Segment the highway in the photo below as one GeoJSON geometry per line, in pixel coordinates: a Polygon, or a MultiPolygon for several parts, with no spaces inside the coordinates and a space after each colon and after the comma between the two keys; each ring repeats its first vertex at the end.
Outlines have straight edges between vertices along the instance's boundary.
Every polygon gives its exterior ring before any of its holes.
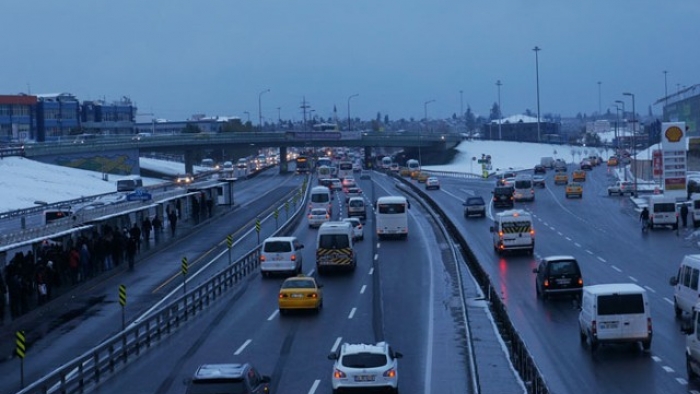
{"type": "MultiPolygon", "coordinates": [[[[638,212],[629,197],[607,196],[606,187],[614,179],[606,166],[598,166],[588,173],[582,199],[565,199],[563,185],[555,186],[552,181],[553,173],[548,173],[546,189],[536,189],[536,201],[529,203],[516,203],[516,207],[530,211],[535,219],[536,247],[534,256],[510,254],[499,256],[494,252],[489,231],[491,220],[474,218],[457,220],[460,228],[507,305],[510,318],[524,340],[542,373],[552,393],[588,392],[593,393],[686,393],[690,390],[698,390],[697,382],[687,386],[685,367],[684,338],[680,331],[680,321],[675,318],[672,304],[673,292],[667,280],[676,273],[683,254],[697,253],[697,239],[690,230],[681,229],[679,234],[669,228],[642,234],[638,220],[638,212]],[[632,346],[605,346],[593,355],[579,340],[577,304],[572,299],[538,300],[535,293],[533,269],[539,256],[571,254],[580,262],[585,284],[617,283],[621,282],[636,283],[649,291],[654,333],[651,351],[647,354],[632,346]]],[[[442,190],[429,192],[430,196],[456,219],[461,215],[465,196],[475,194],[488,198],[493,187],[493,180],[478,180],[442,178],[442,190]]]]}

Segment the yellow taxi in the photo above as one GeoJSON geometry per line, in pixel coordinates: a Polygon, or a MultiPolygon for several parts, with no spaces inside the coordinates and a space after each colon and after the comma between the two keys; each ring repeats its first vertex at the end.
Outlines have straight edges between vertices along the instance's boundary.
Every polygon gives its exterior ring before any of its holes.
{"type": "Polygon", "coordinates": [[[577,182],[582,182],[586,180],[586,172],[583,170],[574,170],[572,174],[572,181],[577,182]]]}
{"type": "Polygon", "coordinates": [[[554,179],[554,183],[557,184],[567,184],[568,182],[568,174],[565,172],[559,172],[555,174],[554,179]]]}
{"type": "Polygon", "coordinates": [[[417,176],[416,175],[416,180],[420,183],[425,183],[429,177],[429,174],[424,172],[419,172],[417,176]]]}
{"type": "Polygon", "coordinates": [[[400,176],[405,177],[410,177],[411,175],[411,173],[410,169],[406,168],[407,167],[402,167],[399,171],[400,176]]]}
{"type": "Polygon", "coordinates": [[[577,197],[582,198],[582,193],[583,191],[581,183],[571,182],[567,184],[565,191],[565,196],[566,198],[577,197]]]}
{"type": "Polygon", "coordinates": [[[608,158],[607,165],[609,167],[614,167],[618,165],[618,161],[617,157],[613,157],[615,156],[608,158]]]}
{"type": "Polygon", "coordinates": [[[317,284],[315,278],[301,274],[286,279],[283,283],[279,291],[278,302],[279,314],[283,314],[290,310],[295,310],[302,309],[313,310],[319,312],[323,305],[322,284],[317,284]]]}

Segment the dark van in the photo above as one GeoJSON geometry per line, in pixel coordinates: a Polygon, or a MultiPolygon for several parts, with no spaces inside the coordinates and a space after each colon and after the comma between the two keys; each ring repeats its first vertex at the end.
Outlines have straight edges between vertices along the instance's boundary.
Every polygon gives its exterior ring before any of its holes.
{"type": "Polygon", "coordinates": [[[494,207],[499,208],[512,208],[514,205],[514,188],[511,186],[497,186],[493,192],[493,203],[494,207]]]}

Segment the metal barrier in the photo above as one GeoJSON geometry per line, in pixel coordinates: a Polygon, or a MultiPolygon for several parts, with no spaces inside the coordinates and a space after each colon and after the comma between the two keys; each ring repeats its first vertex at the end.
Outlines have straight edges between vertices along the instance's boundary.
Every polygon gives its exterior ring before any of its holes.
{"type": "MultiPolygon", "coordinates": [[[[117,373],[130,362],[186,323],[257,269],[260,261],[259,257],[260,245],[208,280],[146,317],[136,325],[120,332],[91,350],[63,365],[44,377],[21,390],[18,394],[46,394],[50,392],[59,392],[63,394],[85,393],[110,376],[117,373]]],[[[273,235],[286,234],[294,229],[304,215],[308,190],[308,176],[299,192],[292,192],[286,201],[279,206],[278,210],[294,200],[295,212],[273,235]],[[303,198],[297,199],[297,194],[303,198]]]]}

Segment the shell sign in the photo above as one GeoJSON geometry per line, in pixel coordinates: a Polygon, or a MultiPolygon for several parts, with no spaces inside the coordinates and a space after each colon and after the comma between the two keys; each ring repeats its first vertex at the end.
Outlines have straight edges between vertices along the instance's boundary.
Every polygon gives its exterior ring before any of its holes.
{"type": "Polygon", "coordinates": [[[683,131],[680,127],[676,126],[672,126],[668,128],[667,128],[664,134],[665,138],[670,142],[675,143],[679,142],[683,136],[683,131]]]}

